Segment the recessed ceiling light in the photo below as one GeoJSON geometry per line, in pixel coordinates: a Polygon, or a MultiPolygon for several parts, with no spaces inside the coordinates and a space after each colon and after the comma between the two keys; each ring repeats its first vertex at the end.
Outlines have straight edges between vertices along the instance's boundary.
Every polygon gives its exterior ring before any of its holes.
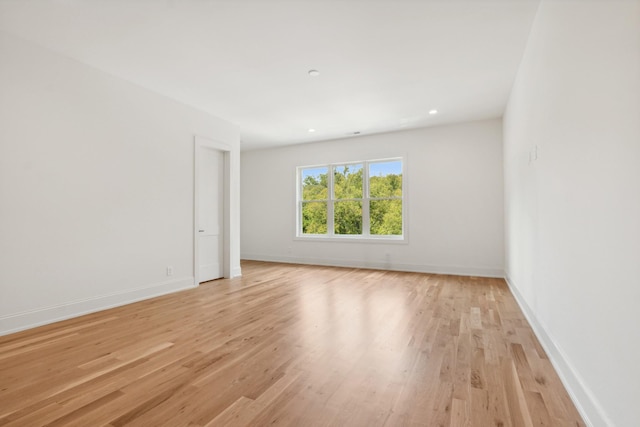
{"type": "Polygon", "coordinates": [[[438,114],[438,110],[434,109],[433,109],[429,111],[429,115],[433,115],[438,114]]]}
{"type": "Polygon", "coordinates": [[[317,70],[313,69],[308,71],[308,74],[313,77],[319,76],[320,72],[317,70]]]}
{"type": "Polygon", "coordinates": [[[311,128],[307,130],[309,131],[308,132],[312,133],[315,132],[315,129],[311,128]]]}
{"type": "Polygon", "coordinates": [[[358,131],[356,131],[352,133],[354,134],[352,135],[358,135],[362,132],[358,131]]]}

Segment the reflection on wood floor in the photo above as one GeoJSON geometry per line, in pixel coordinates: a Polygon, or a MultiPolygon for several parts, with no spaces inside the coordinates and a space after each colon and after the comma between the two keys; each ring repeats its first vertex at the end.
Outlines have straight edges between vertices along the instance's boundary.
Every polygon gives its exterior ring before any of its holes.
{"type": "Polygon", "coordinates": [[[506,426],[580,426],[584,424],[503,280],[355,269],[281,264],[244,261],[242,278],[214,281],[189,290],[6,336],[0,338],[0,426],[187,426],[506,426]]]}

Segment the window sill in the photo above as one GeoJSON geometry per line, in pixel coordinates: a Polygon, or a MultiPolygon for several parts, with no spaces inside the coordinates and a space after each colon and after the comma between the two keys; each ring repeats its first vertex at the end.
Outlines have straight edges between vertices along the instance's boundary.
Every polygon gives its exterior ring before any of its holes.
{"type": "Polygon", "coordinates": [[[348,243],[358,243],[391,244],[408,244],[408,238],[405,236],[392,236],[370,237],[365,237],[360,235],[354,236],[347,235],[339,236],[313,235],[299,235],[294,237],[295,241],[331,242],[348,243]]]}

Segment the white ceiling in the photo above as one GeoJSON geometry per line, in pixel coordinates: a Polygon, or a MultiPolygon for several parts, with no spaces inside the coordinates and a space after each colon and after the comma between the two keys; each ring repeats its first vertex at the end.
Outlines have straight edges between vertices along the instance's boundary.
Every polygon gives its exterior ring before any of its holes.
{"type": "Polygon", "coordinates": [[[249,149],[345,137],[357,131],[366,134],[501,116],[537,9],[538,0],[448,0],[444,1],[378,0],[300,0],[296,1],[196,0],[0,0],[0,29],[237,124],[242,133],[242,148],[249,149]],[[307,73],[311,69],[320,70],[320,77],[310,77],[307,73]],[[434,107],[441,112],[434,117],[427,112],[434,107]]]}

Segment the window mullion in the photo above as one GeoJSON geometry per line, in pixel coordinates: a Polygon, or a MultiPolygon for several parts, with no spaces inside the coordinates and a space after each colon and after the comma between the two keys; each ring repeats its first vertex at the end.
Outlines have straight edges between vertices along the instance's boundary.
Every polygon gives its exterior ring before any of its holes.
{"type": "Polygon", "coordinates": [[[301,236],[303,233],[303,220],[302,216],[303,210],[303,202],[301,199],[298,203],[298,207],[297,222],[298,235],[301,236]]]}
{"type": "Polygon", "coordinates": [[[333,238],[334,234],[334,178],[334,166],[329,164],[328,171],[328,185],[329,187],[327,205],[327,235],[333,238]]]}
{"type": "Polygon", "coordinates": [[[304,204],[303,195],[303,186],[302,182],[303,168],[297,168],[297,173],[296,194],[298,202],[297,223],[298,235],[303,235],[303,208],[304,204]]]}
{"type": "Polygon", "coordinates": [[[370,195],[369,190],[369,163],[364,161],[363,166],[364,169],[363,174],[363,189],[362,212],[363,217],[362,220],[362,233],[364,237],[370,237],[370,206],[369,199],[370,195]]]}

